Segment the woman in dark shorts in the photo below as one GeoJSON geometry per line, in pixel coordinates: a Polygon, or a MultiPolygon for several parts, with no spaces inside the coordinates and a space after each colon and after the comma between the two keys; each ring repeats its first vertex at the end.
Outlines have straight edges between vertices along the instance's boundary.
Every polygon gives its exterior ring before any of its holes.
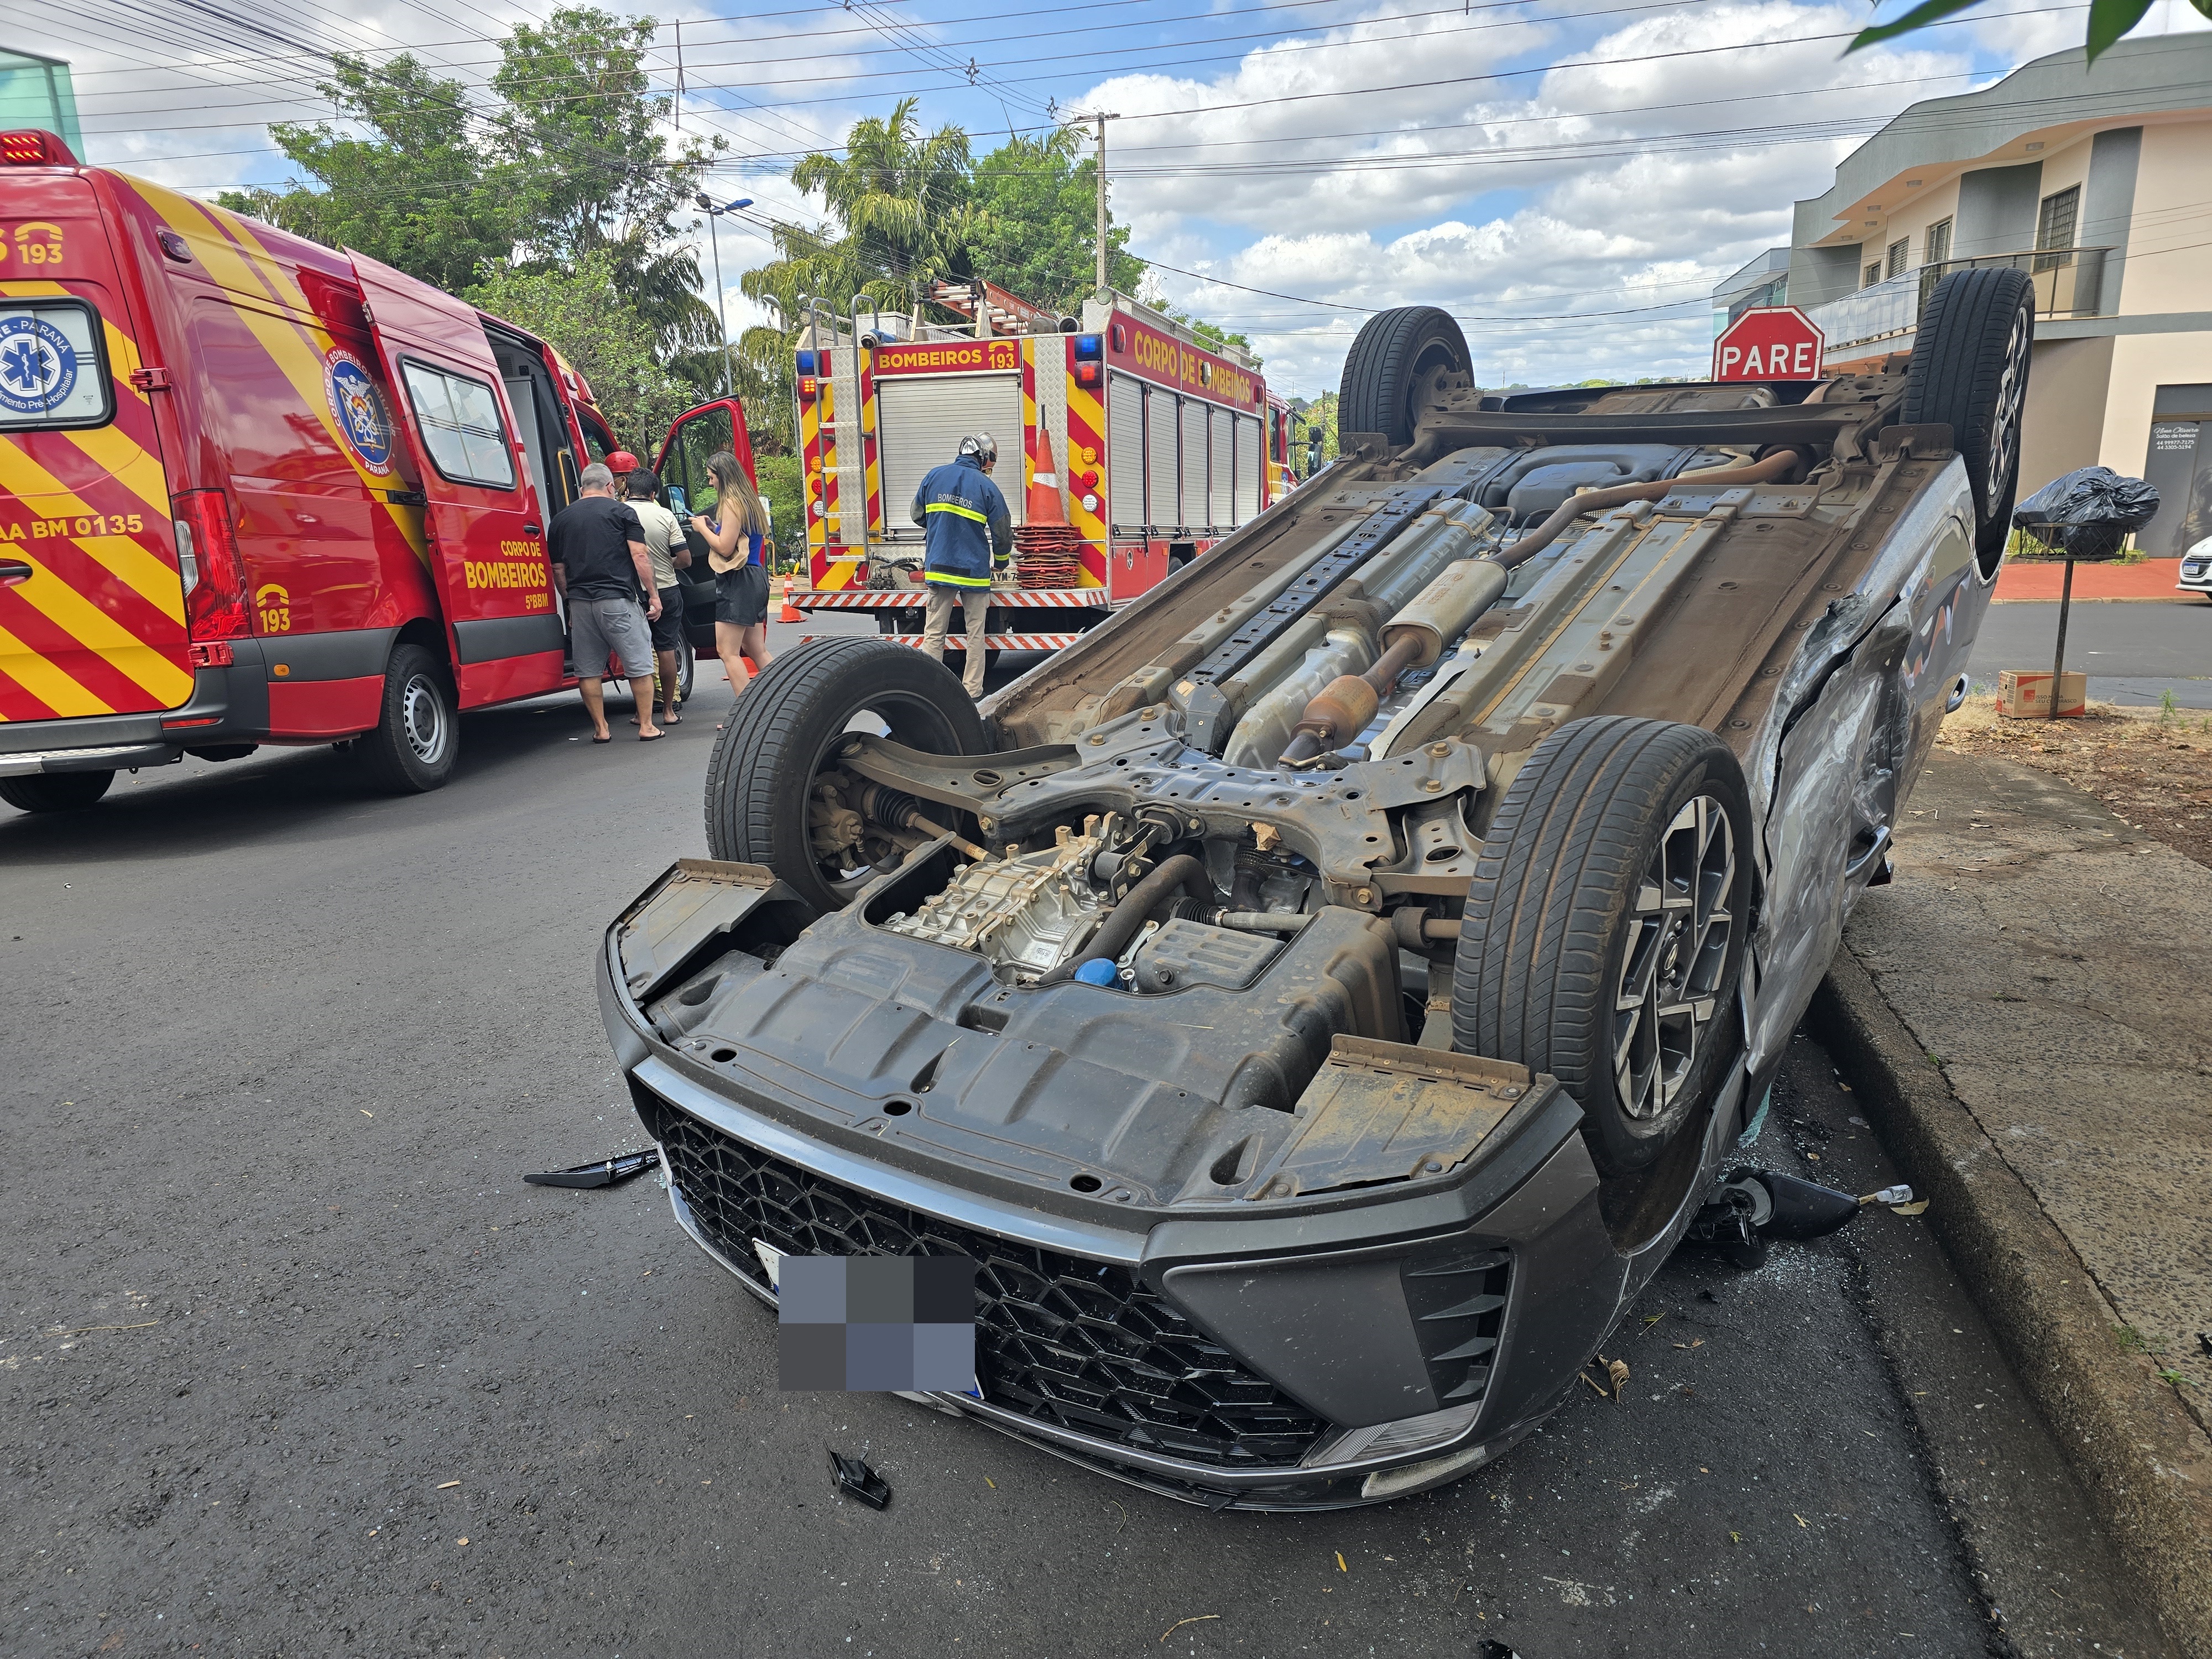
{"type": "Polygon", "coordinates": [[[749,657],[755,669],[764,668],[771,659],[767,636],[769,575],[761,558],[766,516],[750,483],[733,453],[723,451],[709,458],[706,470],[717,497],[712,515],[693,514],[690,524],[708,544],[709,566],[716,580],[715,647],[734,694],[742,691],[750,678],[744,660],[749,657]]]}

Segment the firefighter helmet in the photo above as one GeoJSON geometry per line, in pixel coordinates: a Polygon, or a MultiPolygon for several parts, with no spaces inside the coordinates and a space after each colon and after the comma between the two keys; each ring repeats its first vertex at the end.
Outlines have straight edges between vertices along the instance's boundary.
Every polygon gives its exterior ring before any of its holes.
{"type": "Polygon", "coordinates": [[[994,438],[987,432],[980,432],[963,437],[957,451],[958,456],[973,456],[986,465],[994,463],[999,449],[994,438]]]}

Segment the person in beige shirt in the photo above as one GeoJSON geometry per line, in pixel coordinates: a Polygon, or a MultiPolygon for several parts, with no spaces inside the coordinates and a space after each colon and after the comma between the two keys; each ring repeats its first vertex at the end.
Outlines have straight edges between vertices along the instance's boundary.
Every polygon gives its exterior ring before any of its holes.
{"type": "Polygon", "coordinates": [[[678,697],[679,653],[686,650],[684,598],[676,572],[691,564],[691,552],[676,516],[655,500],[660,488],[658,476],[649,469],[637,466],[623,478],[624,495],[642,527],[655,589],[660,602],[660,614],[651,625],[663,708],[661,725],[681,724],[678,697]]]}

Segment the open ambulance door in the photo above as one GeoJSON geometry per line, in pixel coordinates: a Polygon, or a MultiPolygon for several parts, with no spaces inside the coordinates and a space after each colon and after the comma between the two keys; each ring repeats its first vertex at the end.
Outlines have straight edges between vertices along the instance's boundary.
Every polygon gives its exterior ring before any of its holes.
{"type": "Polygon", "coordinates": [[[563,684],[564,629],[554,598],[545,548],[546,518],[529,476],[498,366],[474,309],[410,276],[348,249],[420,481],[433,576],[447,623],[459,706],[465,708],[556,690],[563,684]]]}
{"type": "MultiPolygon", "coordinates": [[[[696,580],[708,581],[706,544],[689,524],[689,514],[702,513],[713,519],[716,505],[714,489],[708,477],[707,463],[716,453],[733,453],[749,480],[757,481],[743,407],[735,398],[716,399],[688,410],[673,421],[654,465],[672,510],[677,510],[679,496],[684,505],[678,514],[694,558],[692,574],[696,580]]],[[[786,534],[804,532],[804,526],[783,527],[786,534]]]]}

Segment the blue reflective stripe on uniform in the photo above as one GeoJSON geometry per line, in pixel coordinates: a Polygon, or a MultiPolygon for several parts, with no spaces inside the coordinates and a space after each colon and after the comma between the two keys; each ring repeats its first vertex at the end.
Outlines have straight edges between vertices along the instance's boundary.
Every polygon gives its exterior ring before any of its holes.
{"type": "Polygon", "coordinates": [[[981,524],[988,524],[988,519],[985,514],[965,506],[951,502],[941,501],[927,504],[926,513],[952,513],[981,524]]]}
{"type": "Polygon", "coordinates": [[[927,583],[987,588],[991,586],[991,579],[963,576],[945,572],[930,570],[925,572],[925,580],[927,583]]]}

